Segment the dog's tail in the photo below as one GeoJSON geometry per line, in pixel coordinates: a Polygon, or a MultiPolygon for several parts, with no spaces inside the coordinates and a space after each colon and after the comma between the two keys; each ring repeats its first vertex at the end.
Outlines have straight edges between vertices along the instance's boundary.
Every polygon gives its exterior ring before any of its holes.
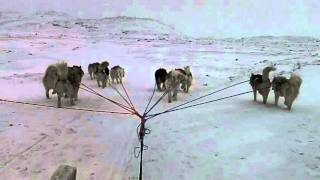
{"type": "Polygon", "coordinates": [[[292,74],[289,80],[289,82],[291,85],[293,89],[293,97],[294,99],[299,95],[300,87],[302,83],[302,80],[300,76],[293,74],[292,74]]]}
{"type": "Polygon", "coordinates": [[[124,68],[121,68],[122,76],[123,77],[125,77],[125,72],[124,68]]]}
{"type": "Polygon", "coordinates": [[[68,76],[68,67],[66,62],[60,62],[62,63],[57,63],[56,65],[57,69],[57,73],[59,78],[59,80],[67,80],[68,76]]]}
{"type": "Polygon", "coordinates": [[[269,74],[271,71],[275,71],[277,69],[273,66],[269,66],[263,69],[262,79],[263,81],[267,81],[269,78],[269,74]]]}

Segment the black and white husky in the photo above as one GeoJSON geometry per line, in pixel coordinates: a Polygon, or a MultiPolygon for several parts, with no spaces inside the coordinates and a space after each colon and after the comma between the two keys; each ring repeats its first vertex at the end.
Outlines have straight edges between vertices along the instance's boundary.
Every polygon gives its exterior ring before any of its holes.
{"type": "Polygon", "coordinates": [[[155,75],[155,79],[157,87],[158,90],[161,91],[165,90],[166,89],[165,82],[167,78],[168,73],[167,73],[166,69],[162,68],[158,68],[160,69],[156,70],[155,75]]]}

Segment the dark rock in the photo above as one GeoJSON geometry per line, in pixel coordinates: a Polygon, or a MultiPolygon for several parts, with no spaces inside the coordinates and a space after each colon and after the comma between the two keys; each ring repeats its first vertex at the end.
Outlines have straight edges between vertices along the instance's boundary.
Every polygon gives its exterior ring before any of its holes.
{"type": "Polygon", "coordinates": [[[53,174],[50,179],[51,180],[76,180],[76,177],[77,169],[74,167],[66,165],[60,165],[58,168],[53,174]]]}

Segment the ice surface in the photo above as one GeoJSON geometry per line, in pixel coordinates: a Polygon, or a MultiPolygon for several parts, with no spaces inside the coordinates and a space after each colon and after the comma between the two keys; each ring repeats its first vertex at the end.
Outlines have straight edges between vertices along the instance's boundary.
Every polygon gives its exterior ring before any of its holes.
{"type": "MultiPolygon", "coordinates": [[[[190,65],[195,78],[190,94],[179,93],[177,102],[168,105],[166,98],[151,112],[155,113],[212,91],[249,78],[251,72],[258,73],[267,65],[276,64],[277,70],[272,76],[279,74],[289,76],[294,71],[302,76],[303,82],[300,95],[294,104],[291,112],[286,111],[281,98],[279,107],[274,106],[274,97],[271,91],[267,105],[263,105],[259,95],[257,104],[253,102],[252,93],[187,110],[162,115],[147,122],[147,127],[151,129],[151,134],[144,139],[149,148],[144,154],[144,179],[320,179],[319,107],[318,102],[320,62],[319,40],[311,37],[277,37],[267,36],[238,39],[196,39],[180,36],[169,26],[155,20],[124,17],[97,19],[78,19],[55,11],[24,16],[14,13],[0,13],[0,72],[1,98],[52,105],[56,105],[56,96],[47,101],[41,81],[44,71],[48,65],[59,60],[67,60],[70,65],[75,64],[82,65],[86,73],[82,82],[114,100],[122,101],[111,88],[99,89],[95,81],[90,81],[87,72],[87,65],[92,62],[108,60],[112,66],[120,65],[126,69],[125,85],[136,107],[142,113],[154,86],[154,71],[161,66],[168,69],[190,65]],[[300,70],[295,70],[298,62],[303,66],[300,70]]],[[[0,102],[0,179],[48,179],[59,164],[67,164],[78,167],[78,179],[137,179],[139,159],[134,158],[134,147],[139,145],[136,133],[136,127],[139,123],[138,119],[126,116],[97,114],[17,105],[0,102]],[[49,135],[46,139],[22,155],[14,156],[41,138],[44,134],[49,135]]],[[[75,107],[95,109],[118,110],[118,108],[100,98],[81,90],[75,107]]],[[[250,90],[249,84],[243,84],[205,99],[200,102],[250,90]]],[[[159,98],[162,94],[157,92],[155,97],[159,98]]],[[[67,101],[62,102],[68,106],[67,101]]]]}

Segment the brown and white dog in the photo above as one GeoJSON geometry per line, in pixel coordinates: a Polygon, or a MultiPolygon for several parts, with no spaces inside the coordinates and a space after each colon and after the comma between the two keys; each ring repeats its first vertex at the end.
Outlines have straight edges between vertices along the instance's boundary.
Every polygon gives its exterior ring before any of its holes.
{"type": "Polygon", "coordinates": [[[288,80],[286,77],[280,76],[274,78],[272,82],[272,89],[274,90],[275,98],[275,104],[278,105],[278,104],[279,97],[283,97],[286,99],[285,100],[284,104],[287,106],[288,110],[291,110],[293,102],[297,97],[299,93],[301,84],[302,84],[302,79],[298,75],[294,75],[294,73],[288,80]]]}
{"type": "Polygon", "coordinates": [[[165,84],[166,87],[168,92],[168,102],[170,103],[177,100],[177,97],[178,89],[183,82],[187,81],[188,78],[186,74],[183,73],[179,70],[175,70],[177,69],[170,71],[168,74],[165,84]]]}
{"type": "Polygon", "coordinates": [[[253,74],[252,72],[250,79],[250,84],[252,87],[254,95],[254,101],[256,101],[257,93],[258,91],[263,97],[263,103],[265,104],[267,103],[267,99],[270,91],[271,86],[271,82],[269,78],[269,73],[276,70],[276,68],[272,66],[270,66],[265,68],[264,67],[262,75],[260,74],[253,74]]]}

